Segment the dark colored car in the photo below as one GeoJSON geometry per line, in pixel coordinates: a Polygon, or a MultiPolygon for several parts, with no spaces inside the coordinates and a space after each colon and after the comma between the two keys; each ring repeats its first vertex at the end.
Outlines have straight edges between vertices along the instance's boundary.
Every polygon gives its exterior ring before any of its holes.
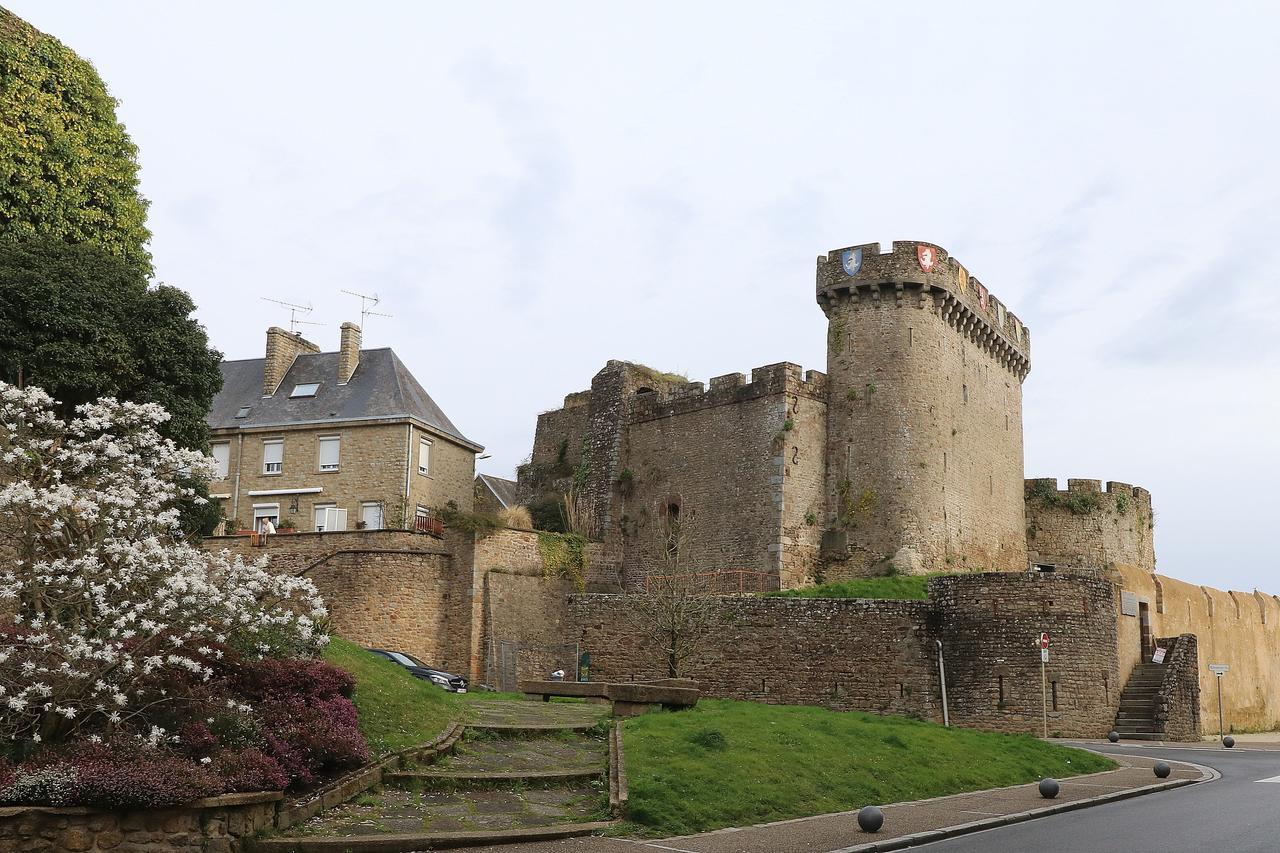
{"type": "Polygon", "coordinates": [[[392,661],[408,669],[411,674],[420,679],[427,680],[448,691],[458,693],[467,693],[468,681],[461,676],[441,671],[427,665],[411,655],[401,652],[378,649],[368,649],[371,653],[392,661]]]}

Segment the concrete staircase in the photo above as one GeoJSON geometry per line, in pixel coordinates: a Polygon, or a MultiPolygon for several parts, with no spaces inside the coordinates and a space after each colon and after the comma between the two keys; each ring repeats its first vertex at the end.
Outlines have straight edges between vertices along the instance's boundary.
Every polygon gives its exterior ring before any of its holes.
{"type": "Polygon", "coordinates": [[[1156,731],[1155,714],[1155,700],[1164,676],[1164,664],[1144,662],[1135,666],[1121,694],[1119,708],[1114,728],[1123,740],[1159,741],[1164,739],[1164,733],[1156,731]]]}

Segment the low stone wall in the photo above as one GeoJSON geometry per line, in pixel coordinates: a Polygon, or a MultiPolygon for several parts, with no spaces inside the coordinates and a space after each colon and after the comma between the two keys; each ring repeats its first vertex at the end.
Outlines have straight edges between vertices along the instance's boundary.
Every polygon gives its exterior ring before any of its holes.
{"type": "Polygon", "coordinates": [[[239,849],[239,840],[274,825],[278,803],[283,797],[279,793],[228,794],[202,800],[185,807],[144,811],[112,812],[76,807],[0,807],[0,853],[164,853],[229,853],[239,849]]]}
{"type": "MultiPolygon", "coordinates": [[[[1044,683],[1050,735],[1097,737],[1107,732],[1114,719],[1120,693],[1112,584],[1091,575],[988,573],[947,576],[930,580],[928,601],[729,597],[716,598],[709,638],[685,674],[698,682],[706,696],[909,715],[941,723],[943,718],[938,665],[938,640],[945,654],[950,721],[968,727],[1039,734],[1044,728],[1040,655],[1035,641],[1043,630],[1051,634],[1052,651],[1044,683]]],[[[591,654],[593,680],[642,680],[669,675],[660,651],[633,627],[627,610],[635,605],[624,595],[575,595],[569,599],[569,619],[578,628],[581,646],[591,654]]]]}
{"type": "Polygon", "coordinates": [[[1199,741],[1201,731],[1198,645],[1196,635],[1184,634],[1176,637],[1157,638],[1156,645],[1168,649],[1163,682],[1155,700],[1155,730],[1164,733],[1166,741],[1199,741]]]}

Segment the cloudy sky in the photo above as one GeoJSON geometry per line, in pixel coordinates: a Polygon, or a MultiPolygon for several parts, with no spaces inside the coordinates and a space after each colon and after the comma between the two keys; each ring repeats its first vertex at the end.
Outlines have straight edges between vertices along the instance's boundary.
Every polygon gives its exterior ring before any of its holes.
{"type": "Polygon", "coordinates": [[[260,295],[315,305],[306,335],[335,350],[341,321],[358,318],[359,303],[340,288],[379,294],[388,318],[369,319],[366,346],[393,346],[461,429],[492,452],[480,470],[507,476],[530,450],[535,417],[587,383],[608,358],[632,359],[701,379],[784,360],[825,368],[825,321],[813,298],[815,255],[853,243],[921,238],[945,246],[1032,328],[1033,370],[1025,385],[1026,475],[1130,481],[1154,492],[1159,570],[1194,582],[1280,593],[1274,534],[1280,478],[1280,270],[1276,10],[1272,4],[1205,3],[937,4],[567,3],[79,2],[4,0],[7,6],[93,61],[120,102],[120,115],[139,146],[158,278],[191,291],[214,342],[230,359],[260,356],[266,326],[289,318],[260,295]]]}

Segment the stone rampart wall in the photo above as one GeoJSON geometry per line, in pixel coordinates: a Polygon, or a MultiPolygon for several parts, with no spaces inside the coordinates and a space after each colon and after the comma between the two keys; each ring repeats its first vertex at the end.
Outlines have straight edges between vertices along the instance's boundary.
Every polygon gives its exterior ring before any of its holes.
{"type": "Polygon", "coordinates": [[[1119,625],[1118,636],[1122,674],[1125,678],[1141,657],[1141,635],[1140,616],[1121,613],[1121,595],[1126,592],[1133,594],[1135,605],[1147,604],[1153,638],[1192,634],[1196,636],[1200,695],[1200,715],[1202,730],[1217,731],[1218,712],[1215,676],[1207,669],[1210,663],[1229,665],[1230,669],[1221,682],[1226,729],[1240,731],[1274,730],[1280,727],[1280,597],[1259,592],[1223,591],[1150,573],[1138,567],[1121,565],[1113,568],[1119,625]]]}
{"type": "Polygon", "coordinates": [[[1086,567],[1104,569],[1116,564],[1127,564],[1152,572],[1155,568],[1151,494],[1145,489],[1124,483],[1108,482],[1104,491],[1100,480],[1070,479],[1066,490],[1059,490],[1056,478],[1026,479],[1024,488],[1029,560],[1034,563],[1070,567],[1086,567]]]}

